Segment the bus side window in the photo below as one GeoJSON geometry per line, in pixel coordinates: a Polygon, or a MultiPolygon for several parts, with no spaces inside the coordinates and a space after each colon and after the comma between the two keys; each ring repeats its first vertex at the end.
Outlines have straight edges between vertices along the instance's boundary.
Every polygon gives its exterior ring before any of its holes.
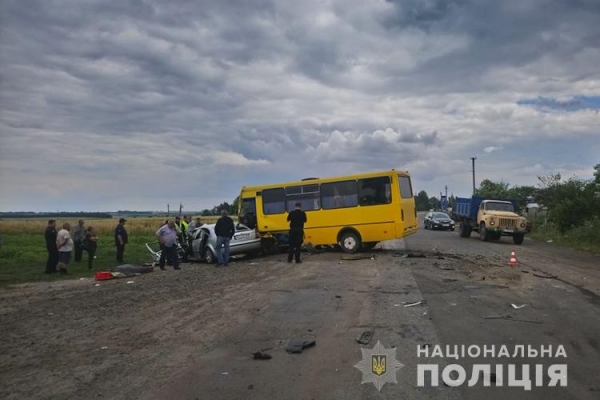
{"type": "Polygon", "coordinates": [[[280,214],[285,212],[285,192],[283,188],[277,188],[275,189],[267,189],[262,191],[263,203],[263,211],[265,215],[272,214],[280,214]]]}
{"type": "Polygon", "coordinates": [[[391,203],[390,177],[376,177],[374,178],[367,178],[358,180],[358,192],[359,204],[363,206],[385,204],[391,203]]]}

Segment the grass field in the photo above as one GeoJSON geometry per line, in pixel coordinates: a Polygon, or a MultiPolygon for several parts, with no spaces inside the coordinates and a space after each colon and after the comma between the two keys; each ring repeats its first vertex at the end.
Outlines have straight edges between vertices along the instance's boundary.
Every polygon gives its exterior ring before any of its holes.
{"type": "MultiPolygon", "coordinates": [[[[87,269],[87,253],[83,252],[83,260],[79,263],[74,263],[72,254],[69,275],[63,276],[58,274],[48,275],[44,273],[47,256],[44,237],[44,232],[48,221],[44,219],[35,219],[27,220],[15,219],[0,221],[0,232],[3,242],[0,252],[0,285],[5,286],[9,284],[40,281],[49,281],[87,277],[92,277],[94,272],[87,269]]],[[[125,226],[129,235],[129,242],[125,251],[124,263],[139,264],[153,261],[144,244],[148,242],[156,242],[155,232],[164,222],[165,218],[128,218],[125,226]]],[[[85,225],[94,227],[99,237],[98,247],[94,264],[94,270],[100,270],[111,269],[123,263],[117,263],[114,242],[114,230],[118,222],[118,219],[103,219],[95,220],[85,220],[85,225]]],[[[76,226],[77,220],[57,220],[57,231],[65,221],[76,226]]],[[[218,217],[203,217],[202,221],[206,223],[214,223],[218,217]]]]}

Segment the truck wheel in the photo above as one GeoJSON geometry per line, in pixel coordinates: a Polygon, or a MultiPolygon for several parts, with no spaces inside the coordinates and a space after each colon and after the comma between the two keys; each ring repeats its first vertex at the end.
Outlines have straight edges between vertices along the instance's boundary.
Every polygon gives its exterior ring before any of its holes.
{"type": "Polygon", "coordinates": [[[494,236],[493,234],[492,240],[500,240],[501,238],[501,233],[494,233],[494,236]]]}
{"type": "Polygon", "coordinates": [[[483,221],[480,225],[479,230],[480,239],[483,241],[487,241],[486,242],[490,240],[490,235],[486,229],[485,227],[485,223],[483,221]]]}
{"type": "Polygon", "coordinates": [[[361,247],[361,242],[358,236],[351,232],[346,232],[341,236],[340,245],[343,251],[347,253],[354,253],[358,251],[361,247]]]}
{"type": "Polygon", "coordinates": [[[459,236],[465,238],[469,238],[471,234],[471,227],[467,224],[465,222],[461,222],[459,229],[459,236]]]}
{"type": "Polygon", "coordinates": [[[513,243],[517,245],[519,245],[523,243],[524,239],[524,234],[517,234],[513,235],[513,243]]]}

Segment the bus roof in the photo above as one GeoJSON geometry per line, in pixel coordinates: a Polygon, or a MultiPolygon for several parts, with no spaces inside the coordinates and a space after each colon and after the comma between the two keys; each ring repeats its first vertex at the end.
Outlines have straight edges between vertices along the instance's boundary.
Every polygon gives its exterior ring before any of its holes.
{"type": "Polygon", "coordinates": [[[366,173],[345,175],[339,176],[320,178],[307,178],[300,180],[261,185],[247,186],[242,186],[242,192],[264,189],[283,187],[306,184],[312,184],[332,182],[343,180],[352,180],[394,174],[405,176],[410,176],[408,171],[391,169],[392,170],[388,170],[366,173]]]}

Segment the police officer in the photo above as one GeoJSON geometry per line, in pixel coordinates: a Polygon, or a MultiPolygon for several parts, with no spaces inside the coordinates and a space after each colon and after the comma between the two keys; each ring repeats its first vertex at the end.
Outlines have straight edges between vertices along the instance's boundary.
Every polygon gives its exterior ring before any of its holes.
{"type": "Polygon", "coordinates": [[[290,223],[289,238],[289,244],[288,263],[291,263],[294,256],[296,263],[301,263],[300,256],[301,247],[304,239],[304,230],[303,232],[304,225],[307,221],[307,217],[305,212],[301,210],[301,203],[295,203],[295,209],[289,213],[287,219],[290,223]]]}

